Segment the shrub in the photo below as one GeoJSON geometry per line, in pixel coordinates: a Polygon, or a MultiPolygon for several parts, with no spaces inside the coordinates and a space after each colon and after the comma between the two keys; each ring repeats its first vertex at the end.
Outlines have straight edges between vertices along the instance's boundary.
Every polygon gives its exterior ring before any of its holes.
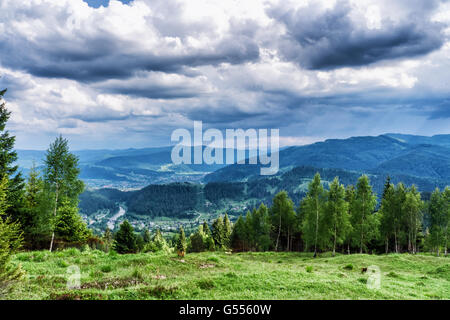
{"type": "Polygon", "coordinates": [[[354,268],[354,266],[352,264],[348,264],[343,267],[345,270],[353,270],[354,268]]]}

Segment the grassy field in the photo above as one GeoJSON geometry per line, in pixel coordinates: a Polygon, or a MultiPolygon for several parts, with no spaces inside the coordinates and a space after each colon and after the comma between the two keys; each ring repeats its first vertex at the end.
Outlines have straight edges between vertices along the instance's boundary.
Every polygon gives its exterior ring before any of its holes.
{"type": "Polygon", "coordinates": [[[295,299],[450,299],[450,258],[425,255],[339,255],[333,258],[329,253],[315,259],[308,253],[240,253],[230,254],[213,252],[209,253],[188,254],[182,259],[173,254],[155,254],[151,253],[126,255],[108,254],[97,250],[81,252],[75,248],[51,253],[43,251],[18,253],[12,262],[21,264],[26,273],[23,281],[14,285],[13,291],[4,298],[9,299],[295,299]],[[77,265],[81,271],[81,289],[71,290],[66,288],[68,266],[77,265]],[[377,289],[369,289],[366,284],[369,274],[361,269],[372,265],[378,266],[381,271],[381,287],[377,289]]]}

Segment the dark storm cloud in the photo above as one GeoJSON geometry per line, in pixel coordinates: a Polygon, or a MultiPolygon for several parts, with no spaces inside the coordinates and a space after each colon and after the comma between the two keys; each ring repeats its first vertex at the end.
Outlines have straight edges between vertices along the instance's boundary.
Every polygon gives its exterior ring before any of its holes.
{"type": "Polygon", "coordinates": [[[285,59],[293,61],[305,68],[317,70],[325,70],[343,67],[362,66],[384,60],[413,57],[429,53],[441,47],[444,40],[441,34],[442,25],[429,21],[428,12],[436,6],[436,1],[431,1],[427,6],[420,2],[414,1],[409,4],[425,11],[418,14],[411,13],[406,21],[395,23],[389,20],[384,20],[380,29],[369,29],[364,26],[355,24],[350,17],[351,9],[347,1],[338,1],[333,9],[325,10],[320,10],[314,4],[304,8],[286,11],[281,6],[272,8],[267,11],[269,15],[285,25],[287,32],[284,38],[280,40],[280,50],[285,59]]]}
{"type": "Polygon", "coordinates": [[[119,79],[129,78],[136,72],[140,70],[184,73],[185,68],[207,65],[217,65],[221,63],[239,64],[250,61],[256,61],[259,57],[259,48],[249,37],[227,38],[214,47],[208,50],[200,50],[184,55],[155,55],[150,53],[130,54],[120,53],[120,49],[124,44],[96,40],[88,41],[81,46],[84,50],[71,50],[62,43],[56,43],[52,47],[52,52],[47,51],[47,44],[20,45],[12,47],[5,43],[0,48],[0,57],[3,65],[11,68],[25,71],[35,76],[51,78],[62,78],[71,79],[83,82],[94,82],[112,78],[119,79]],[[18,46],[27,47],[27,50],[19,49],[18,46]]]}

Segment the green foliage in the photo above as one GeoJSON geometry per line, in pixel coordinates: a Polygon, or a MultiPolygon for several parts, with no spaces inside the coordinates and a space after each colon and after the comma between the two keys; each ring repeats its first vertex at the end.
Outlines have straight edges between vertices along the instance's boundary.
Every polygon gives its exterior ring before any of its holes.
{"type": "MultiPolygon", "coordinates": [[[[169,247],[165,239],[162,235],[159,229],[156,229],[155,235],[154,235],[153,239],[144,246],[144,252],[158,252],[160,251],[167,252],[169,251],[169,247]]],[[[145,236],[144,239],[145,241],[145,236]]]]}
{"type": "Polygon", "coordinates": [[[224,235],[225,237],[225,231],[223,221],[224,220],[220,217],[213,222],[212,227],[212,236],[214,240],[215,244],[215,247],[218,249],[224,248],[226,245],[224,235]]]}
{"type": "Polygon", "coordinates": [[[130,253],[134,253],[138,251],[137,242],[137,238],[134,232],[134,230],[130,223],[126,220],[121,224],[119,229],[114,236],[114,243],[113,248],[116,252],[121,254],[130,253]]]}
{"type": "Polygon", "coordinates": [[[318,250],[326,244],[327,235],[323,233],[324,228],[321,226],[323,222],[323,215],[325,207],[326,195],[325,191],[321,182],[320,174],[317,173],[312,181],[310,182],[307,195],[303,200],[302,208],[304,213],[304,218],[302,228],[304,236],[304,240],[306,243],[305,247],[314,249],[315,256],[317,254],[318,250]]]}
{"type": "MultiPolygon", "coordinates": [[[[78,164],[78,157],[69,152],[68,141],[60,135],[50,146],[46,154],[44,174],[44,182],[46,190],[53,196],[53,223],[53,232],[50,244],[50,251],[52,251],[57,224],[61,223],[61,219],[58,219],[58,212],[63,213],[64,217],[76,223],[76,229],[81,228],[80,224],[76,222],[77,218],[73,216],[74,212],[69,207],[78,207],[78,196],[84,191],[84,183],[78,178],[80,171],[78,164]],[[59,210],[61,206],[64,207],[63,211],[59,210]]],[[[59,231],[66,235],[69,227],[62,222],[63,226],[59,226],[59,231]]],[[[78,231],[73,232],[74,236],[78,231]]]]}
{"type": "Polygon", "coordinates": [[[110,229],[107,227],[105,230],[105,231],[102,238],[103,239],[105,252],[110,252],[108,251],[112,248],[114,239],[113,235],[110,229]]]}
{"type": "Polygon", "coordinates": [[[8,179],[4,175],[0,182],[0,297],[9,288],[12,282],[19,279],[23,273],[20,266],[16,266],[11,264],[12,255],[16,253],[22,244],[22,235],[18,223],[12,222],[10,218],[5,216],[5,211],[9,206],[7,199],[8,179]]]}
{"type": "Polygon", "coordinates": [[[335,254],[337,245],[342,245],[347,237],[351,230],[350,218],[348,208],[348,204],[345,199],[345,187],[339,183],[339,179],[336,177],[331,184],[326,197],[327,198],[324,210],[324,215],[322,229],[324,233],[328,234],[328,237],[331,241],[333,250],[333,254],[335,254]]]}
{"type": "Polygon", "coordinates": [[[55,226],[55,234],[57,238],[67,242],[76,242],[81,243],[85,242],[90,234],[90,232],[86,224],[78,213],[78,208],[72,204],[69,200],[65,199],[60,202],[57,213],[57,218],[55,226]]]}
{"type": "Polygon", "coordinates": [[[5,128],[11,114],[11,112],[7,110],[6,103],[2,100],[7,90],[5,89],[0,91],[0,177],[6,177],[9,181],[7,186],[6,199],[7,206],[6,213],[14,218],[14,220],[20,220],[20,219],[23,196],[24,181],[20,172],[17,172],[18,168],[16,162],[18,159],[17,153],[14,149],[15,137],[10,135],[9,131],[5,128]]]}
{"type": "Polygon", "coordinates": [[[353,228],[352,237],[353,243],[359,247],[361,254],[365,250],[367,250],[367,244],[377,236],[378,226],[379,221],[374,213],[376,204],[376,195],[373,193],[368,176],[364,175],[359,178],[356,189],[356,193],[352,203],[350,204],[352,207],[352,213],[351,220],[353,228]]]}
{"type": "Polygon", "coordinates": [[[180,227],[179,234],[176,245],[176,248],[178,252],[180,255],[184,255],[184,254],[186,251],[187,246],[185,233],[183,227],[180,227]]]}

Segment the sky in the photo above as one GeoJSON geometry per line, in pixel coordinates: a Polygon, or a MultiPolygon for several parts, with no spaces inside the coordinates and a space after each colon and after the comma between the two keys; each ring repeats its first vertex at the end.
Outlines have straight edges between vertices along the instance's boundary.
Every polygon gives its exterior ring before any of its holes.
{"type": "Polygon", "coordinates": [[[7,127],[16,137],[16,147],[22,149],[44,149],[60,134],[69,139],[72,149],[134,148],[169,145],[172,131],[178,128],[193,129],[193,121],[203,121],[204,129],[272,128],[280,130],[280,145],[302,145],[330,138],[375,135],[392,132],[425,135],[450,134],[450,0],[299,0],[295,1],[151,0],[114,1],[100,0],[0,0],[0,87],[9,89],[4,98],[12,115],[7,127]]]}

